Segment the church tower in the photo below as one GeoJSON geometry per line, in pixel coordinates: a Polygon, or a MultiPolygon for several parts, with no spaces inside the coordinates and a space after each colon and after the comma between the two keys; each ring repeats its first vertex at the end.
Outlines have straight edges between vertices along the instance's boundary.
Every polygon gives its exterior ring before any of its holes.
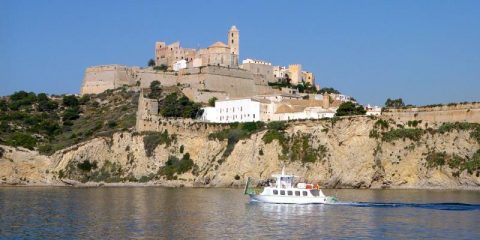
{"type": "Polygon", "coordinates": [[[228,34],[228,45],[230,48],[230,50],[231,54],[235,54],[238,59],[239,53],[239,30],[235,27],[237,26],[232,26],[229,31],[228,34]]]}

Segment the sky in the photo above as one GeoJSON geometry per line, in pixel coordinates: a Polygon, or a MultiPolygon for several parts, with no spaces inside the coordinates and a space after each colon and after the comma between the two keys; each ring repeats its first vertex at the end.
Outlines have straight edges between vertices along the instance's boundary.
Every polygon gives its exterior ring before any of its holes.
{"type": "Polygon", "coordinates": [[[408,104],[420,105],[467,101],[480,101],[480,1],[405,0],[401,1],[257,1],[253,0],[243,1],[156,1],[128,0],[114,1],[0,0],[0,95],[4,96],[20,90],[57,94],[68,93],[79,93],[85,68],[96,65],[109,64],[121,64],[133,66],[145,66],[150,58],[154,58],[154,45],[156,41],[173,42],[179,40],[184,47],[203,48],[217,41],[226,42],[227,32],[231,25],[236,25],[240,32],[240,59],[251,58],[269,61],[274,65],[302,64],[303,69],[315,73],[316,83],[323,87],[333,87],[365,104],[383,105],[387,98],[402,98],[408,104]]]}

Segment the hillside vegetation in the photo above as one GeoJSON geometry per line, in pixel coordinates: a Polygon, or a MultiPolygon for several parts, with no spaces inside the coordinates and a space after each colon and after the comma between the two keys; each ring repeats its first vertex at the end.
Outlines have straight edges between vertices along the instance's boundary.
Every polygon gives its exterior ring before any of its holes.
{"type": "Polygon", "coordinates": [[[121,88],[114,90],[109,90],[97,95],[85,95],[81,97],[70,95],[50,96],[44,93],[36,94],[32,92],[19,91],[9,96],[0,98],[0,144],[24,147],[31,150],[37,150],[43,154],[49,155],[55,151],[95,137],[109,135],[117,131],[132,128],[135,124],[135,115],[139,94],[125,88],[121,88]]]}

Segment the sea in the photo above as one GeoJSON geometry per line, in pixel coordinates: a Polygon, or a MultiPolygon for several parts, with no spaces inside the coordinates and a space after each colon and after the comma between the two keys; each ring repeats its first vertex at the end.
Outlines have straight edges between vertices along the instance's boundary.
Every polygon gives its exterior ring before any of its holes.
{"type": "Polygon", "coordinates": [[[292,205],[251,202],[242,189],[220,188],[175,188],[153,187],[108,187],[86,188],[58,187],[0,187],[0,239],[457,239],[480,239],[480,191],[424,190],[354,190],[350,189],[324,190],[325,194],[337,196],[339,203],[330,205],[292,205]]]}

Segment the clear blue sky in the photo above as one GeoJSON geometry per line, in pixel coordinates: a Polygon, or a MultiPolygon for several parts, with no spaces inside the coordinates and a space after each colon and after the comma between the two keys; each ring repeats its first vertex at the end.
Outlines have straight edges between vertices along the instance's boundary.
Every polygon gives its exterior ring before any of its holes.
{"type": "Polygon", "coordinates": [[[276,65],[286,65],[290,63],[301,63],[304,68],[315,73],[317,82],[322,86],[334,87],[364,103],[383,104],[386,98],[403,97],[406,102],[417,105],[464,101],[480,101],[480,1],[300,1],[114,1],[10,1],[0,0],[0,95],[6,95],[18,90],[53,93],[78,93],[85,68],[89,66],[103,64],[121,64],[143,66],[154,56],[154,43],[158,40],[169,42],[180,40],[184,47],[205,47],[218,40],[226,41],[226,33],[231,25],[236,25],[240,31],[240,43],[241,59],[254,58],[267,60],[276,65]]]}

